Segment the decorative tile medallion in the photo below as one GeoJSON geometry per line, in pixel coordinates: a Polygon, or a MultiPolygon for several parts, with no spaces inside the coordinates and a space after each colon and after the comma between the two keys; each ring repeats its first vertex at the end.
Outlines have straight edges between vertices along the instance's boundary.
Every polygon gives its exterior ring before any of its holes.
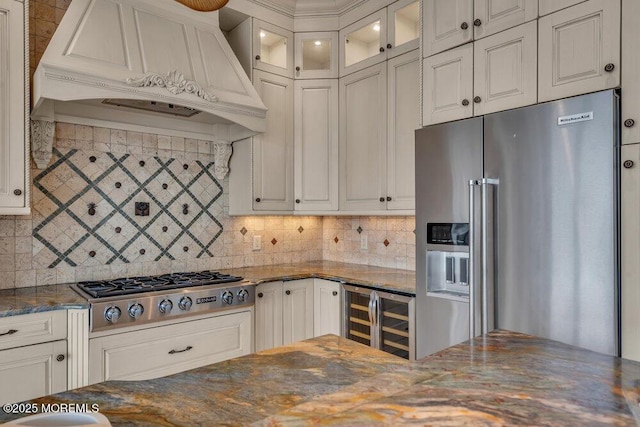
{"type": "Polygon", "coordinates": [[[244,227],[243,226],[241,230],[240,231],[240,232],[243,236],[247,234],[246,233],[249,231],[244,227]]]}
{"type": "Polygon", "coordinates": [[[334,242],[337,244],[339,242],[339,238],[337,236],[334,238],[334,242]]]}
{"type": "Polygon", "coordinates": [[[385,241],[382,243],[386,246],[384,247],[388,247],[390,243],[386,238],[385,241]]]}
{"type": "Polygon", "coordinates": [[[300,234],[301,233],[305,230],[304,229],[301,225],[297,230],[298,230],[300,234]]]}
{"type": "Polygon", "coordinates": [[[164,258],[171,260],[184,256],[183,248],[189,246],[196,248],[193,257],[214,256],[210,249],[223,232],[223,226],[217,218],[222,212],[222,204],[215,202],[222,198],[223,188],[213,175],[214,163],[194,162],[188,171],[174,159],[145,158],[146,162],[131,154],[97,153],[74,149],[66,151],[54,148],[53,164],[34,177],[34,238],[45,247],[37,253],[41,264],[53,268],[63,263],[72,266],[83,265],[92,252],[94,261],[88,265],[111,264],[117,262],[129,263],[136,259],[154,261],[164,258]],[[135,202],[149,203],[149,216],[135,216],[135,202]],[[161,191],[162,183],[172,182],[170,191],[161,191]],[[191,206],[187,214],[183,214],[183,205],[191,206]]]}
{"type": "Polygon", "coordinates": [[[360,234],[361,234],[363,230],[361,226],[360,226],[355,230],[360,234]]]}
{"type": "Polygon", "coordinates": [[[278,242],[274,237],[271,241],[272,245],[276,245],[277,241],[278,242]]]}

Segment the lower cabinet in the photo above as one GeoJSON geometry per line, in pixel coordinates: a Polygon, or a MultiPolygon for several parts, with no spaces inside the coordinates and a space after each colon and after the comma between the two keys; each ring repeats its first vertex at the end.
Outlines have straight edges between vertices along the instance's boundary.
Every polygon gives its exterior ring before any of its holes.
{"type": "Polygon", "coordinates": [[[114,334],[90,339],[89,344],[89,384],[110,380],[142,380],[156,378],[249,354],[252,346],[252,311],[239,312],[152,328],[114,334]]]}
{"type": "Polygon", "coordinates": [[[67,390],[67,361],[65,356],[67,352],[67,340],[60,340],[51,342],[26,346],[0,351],[0,403],[15,403],[67,390]]]}
{"type": "Polygon", "coordinates": [[[256,289],[255,320],[256,341],[255,346],[256,352],[314,337],[314,279],[301,279],[303,280],[269,282],[258,285],[256,289]]]}
{"type": "Polygon", "coordinates": [[[321,336],[327,334],[341,335],[341,331],[342,291],[340,283],[321,279],[314,279],[314,336],[321,336]]]}
{"type": "Polygon", "coordinates": [[[67,338],[67,310],[59,310],[0,318],[0,382],[0,403],[13,403],[31,399],[67,390],[67,363],[68,359],[67,338]]]}

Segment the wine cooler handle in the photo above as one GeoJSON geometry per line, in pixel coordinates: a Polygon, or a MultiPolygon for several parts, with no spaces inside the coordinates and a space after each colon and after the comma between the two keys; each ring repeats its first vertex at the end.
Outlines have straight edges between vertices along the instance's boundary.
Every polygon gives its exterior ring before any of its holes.
{"type": "Polygon", "coordinates": [[[470,179],[469,184],[469,259],[468,264],[469,272],[468,276],[469,296],[469,339],[472,340],[476,336],[475,332],[476,328],[475,321],[475,307],[476,303],[475,300],[476,296],[475,287],[475,209],[475,187],[479,185],[479,181],[470,179]]]}
{"type": "Polygon", "coordinates": [[[489,297],[488,258],[489,254],[488,223],[488,186],[492,185],[494,186],[498,185],[498,179],[483,178],[481,183],[482,185],[481,207],[482,215],[481,235],[482,265],[482,286],[481,290],[482,304],[482,316],[481,333],[485,334],[489,332],[489,297]]]}

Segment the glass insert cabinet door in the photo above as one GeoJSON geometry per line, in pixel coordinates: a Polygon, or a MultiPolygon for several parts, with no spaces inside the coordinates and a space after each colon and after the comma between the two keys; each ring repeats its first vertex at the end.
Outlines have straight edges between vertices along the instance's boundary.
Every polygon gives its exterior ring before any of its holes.
{"type": "Polygon", "coordinates": [[[295,78],[299,79],[338,78],[338,31],[334,32],[323,32],[295,33],[295,78]]]}
{"type": "Polygon", "coordinates": [[[255,19],[253,20],[253,42],[254,68],[291,78],[293,77],[293,33],[289,31],[271,24],[255,19]]]}
{"type": "Polygon", "coordinates": [[[387,30],[387,13],[386,8],[382,10],[366,17],[346,27],[340,31],[340,75],[343,76],[386,60],[387,30]]]}
{"type": "Polygon", "coordinates": [[[416,0],[400,0],[388,7],[388,19],[389,25],[387,49],[388,57],[394,57],[419,47],[419,40],[421,28],[421,19],[420,2],[416,0]]]}

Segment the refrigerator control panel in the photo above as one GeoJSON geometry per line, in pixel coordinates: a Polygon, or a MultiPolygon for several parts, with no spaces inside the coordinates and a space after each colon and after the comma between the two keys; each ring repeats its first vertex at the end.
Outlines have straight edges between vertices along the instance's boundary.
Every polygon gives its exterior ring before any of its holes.
{"type": "Polygon", "coordinates": [[[427,243],[430,244],[450,245],[461,246],[469,246],[469,223],[427,223],[427,243]]]}
{"type": "Polygon", "coordinates": [[[460,252],[449,252],[435,251],[427,250],[427,294],[443,294],[452,295],[460,297],[468,297],[469,289],[469,257],[468,253],[460,252]]]}

